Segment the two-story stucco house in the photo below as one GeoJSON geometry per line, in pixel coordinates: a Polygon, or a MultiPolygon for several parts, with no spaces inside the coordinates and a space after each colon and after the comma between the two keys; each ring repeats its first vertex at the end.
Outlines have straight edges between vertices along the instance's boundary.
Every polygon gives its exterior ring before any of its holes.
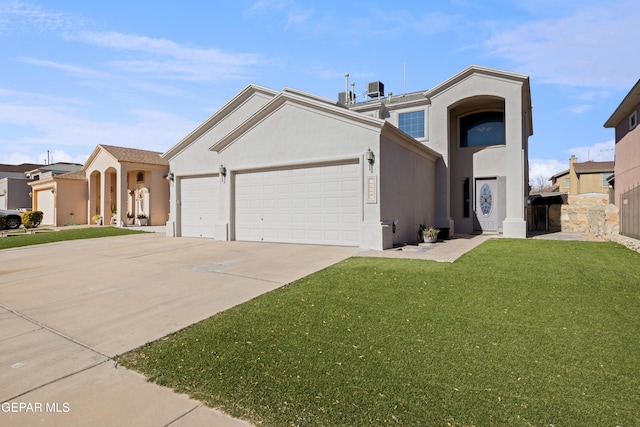
{"type": "Polygon", "coordinates": [[[553,191],[560,192],[564,192],[571,195],[590,193],[600,193],[609,194],[610,186],[608,181],[614,172],[614,161],[609,161],[595,162],[597,161],[578,162],[576,156],[572,156],[569,160],[569,169],[563,171],[554,175],[549,179],[552,181],[553,191]]]}
{"type": "Polygon", "coordinates": [[[419,225],[436,226],[446,234],[480,231],[500,232],[509,237],[526,237],[525,205],[528,194],[528,138],[532,133],[530,89],[528,76],[473,65],[430,90],[386,97],[381,89],[367,101],[353,104],[347,95],[337,102],[292,89],[276,91],[251,84],[162,156],[170,162],[171,215],[166,232],[172,236],[208,237],[217,239],[345,245],[376,249],[383,249],[415,240],[419,225]]]}

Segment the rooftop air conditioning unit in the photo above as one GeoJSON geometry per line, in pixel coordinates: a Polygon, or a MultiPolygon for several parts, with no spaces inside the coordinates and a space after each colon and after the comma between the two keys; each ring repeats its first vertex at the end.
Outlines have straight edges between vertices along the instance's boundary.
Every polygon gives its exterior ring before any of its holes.
{"type": "Polygon", "coordinates": [[[338,95],[338,103],[344,105],[355,103],[355,96],[354,92],[350,91],[348,93],[349,98],[347,98],[347,93],[345,92],[340,92],[338,95]]]}
{"type": "Polygon", "coordinates": [[[383,97],[384,95],[384,85],[381,81],[377,81],[375,82],[371,82],[367,84],[367,92],[368,96],[372,98],[376,97],[383,97]]]}

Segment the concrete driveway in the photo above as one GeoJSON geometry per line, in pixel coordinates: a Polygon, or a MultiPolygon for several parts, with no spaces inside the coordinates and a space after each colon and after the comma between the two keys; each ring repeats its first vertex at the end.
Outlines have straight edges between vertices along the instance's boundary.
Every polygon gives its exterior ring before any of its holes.
{"type": "Polygon", "coordinates": [[[357,248],[237,242],[220,242],[207,239],[167,238],[157,233],[65,242],[0,251],[0,426],[52,425],[193,426],[203,425],[239,426],[248,424],[225,416],[185,396],[147,382],[137,373],[116,366],[111,357],[127,351],[340,261],[358,252],[357,248]]]}

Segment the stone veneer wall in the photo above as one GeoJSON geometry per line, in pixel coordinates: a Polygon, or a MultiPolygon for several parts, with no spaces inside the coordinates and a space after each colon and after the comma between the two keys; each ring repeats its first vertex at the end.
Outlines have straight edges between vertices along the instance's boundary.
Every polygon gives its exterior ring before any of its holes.
{"type": "Polygon", "coordinates": [[[561,210],[560,217],[560,226],[562,231],[583,233],[587,233],[600,238],[617,242],[633,250],[640,251],[640,241],[619,234],[619,209],[614,205],[609,203],[608,195],[595,193],[584,194],[569,196],[567,205],[559,205],[561,210]]]}

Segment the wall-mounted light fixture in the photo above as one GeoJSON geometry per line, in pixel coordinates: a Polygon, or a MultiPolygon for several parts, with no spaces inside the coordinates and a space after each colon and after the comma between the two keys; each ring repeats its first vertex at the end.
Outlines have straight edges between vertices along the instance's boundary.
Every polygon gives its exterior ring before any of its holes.
{"type": "Polygon", "coordinates": [[[369,148],[366,153],[365,157],[367,161],[369,164],[370,172],[374,171],[373,170],[373,165],[375,162],[375,156],[372,150],[369,148]]]}
{"type": "Polygon", "coordinates": [[[168,172],[167,176],[166,174],[166,179],[170,181],[174,181],[174,173],[172,172],[168,172]]]}
{"type": "Polygon", "coordinates": [[[28,193],[29,197],[33,197],[33,193],[31,192],[28,193]]]}
{"type": "Polygon", "coordinates": [[[51,191],[52,194],[55,194],[56,190],[55,192],[55,188],[52,188],[51,191]]]}
{"type": "Polygon", "coordinates": [[[226,178],[227,171],[225,166],[221,164],[219,167],[219,173],[223,180],[224,181],[225,176],[226,178]]]}

